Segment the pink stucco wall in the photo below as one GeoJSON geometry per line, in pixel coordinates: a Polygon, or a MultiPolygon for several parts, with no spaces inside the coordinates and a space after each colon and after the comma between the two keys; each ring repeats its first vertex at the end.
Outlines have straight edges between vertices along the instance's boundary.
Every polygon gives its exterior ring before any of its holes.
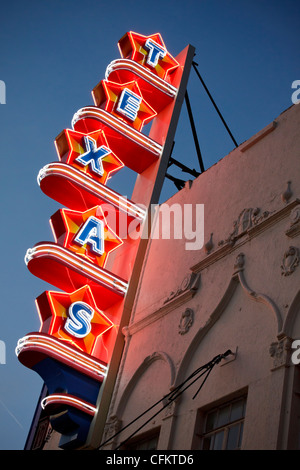
{"type": "MultiPolygon", "coordinates": [[[[300,304],[299,284],[300,268],[296,262],[300,252],[300,175],[299,152],[300,106],[294,105],[279,116],[263,130],[233,151],[166,202],[170,205],[204,204],[204,243],[212,242],[200,249],[186,250],[186,239],[154,239],[150,241],[129,326],[124,329],[126,343],[108,417],[105,437],[119,426],[123,426],[186,378],[197,368],[228,349],[238,353],[217,365],[195,400],[191,399],[198,386],[189,388],[174,405],[160,414],[144,428],[143,432],[160,428],[158,449],[184,449],[201,448],[201,434],[206,410],[235,396],[247,393],[247,404],[242,445],[242,449],[271,449],[296,447],[299,429],[290,419],[299,405],[293,391],[295,368],[290,359],[291,340],[300,338],[299,308],[300,304]],[[185,310],[190,308],[191,324],[182,332],[185,310]]],[[[130,433],[131,428],[105,447],[113,448],[130,433]]]]}

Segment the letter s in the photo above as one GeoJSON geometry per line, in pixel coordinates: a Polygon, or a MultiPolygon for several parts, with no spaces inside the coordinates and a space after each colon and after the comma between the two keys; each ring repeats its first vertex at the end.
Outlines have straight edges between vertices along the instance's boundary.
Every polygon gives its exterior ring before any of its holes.
{"type": "Polygon", "coordinates": [[[64,328],[68,333],[77,338],[82,338],[88,335],[91,330],[91,320],[93,317],[94,311],[89,305],[84,302],[77,301],[70,305],[68,313],[69,316],[66,321],[64,328]]]}

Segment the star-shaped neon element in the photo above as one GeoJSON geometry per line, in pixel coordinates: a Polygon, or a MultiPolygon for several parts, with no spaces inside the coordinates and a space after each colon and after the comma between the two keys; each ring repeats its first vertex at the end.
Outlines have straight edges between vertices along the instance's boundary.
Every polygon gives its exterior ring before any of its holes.
{"type": "Polygon", "coordinates": [[[123,162],[109,149],[106,137],[103,130],[99,130],[86,134],[68,129],[63,130],[67,145],[67,149],[63,148],[63,150],[60,149],[60,135],[56,140],[56,146],[58,155],[61,161],[71,165],[90,176],[97,181],[105,185],[112,173],[117,171],[124,166],[123,162]]]}
{"type": "Polygon", "coordinates": [[[119,49],[122,57],[130,59],[139,63],[154,73],[162,79],[166,79],[169,74],[177,68],[179,64],[176,60],[167,50],[160,34],[158,33],[149,36],[145,36],[131,31],[126,33],[120,40],[118,43],[119,49]]]}
{"type": "Polygon", "coordinates": [[[122,84],[115,83],[110,81],[102,80],[101,82],[102,93],[99,99],[99,106],[117,117],[133,127],[140,132],[144,125],[156,116],[156,112],[144,99],[137,83],[134,81],[122,84]],[[127,109],[133,113],[126,113],[126,109],[127,109]]]}
{"type": "Polygon", "coordinates": [[[108,256],[112,251],[120,246],[123,242],[108,225],[101,206],[97,206],[84,212],[76,211],[65,209],[60,209],[51,217],[50,222],[56,242],[57,243],[96,264],[100,267],[104,267],[108,256]]]}
{"type": "Polygon", "coordinates": [[[97,306],[89,286],[85,286],[72,293],[66,293],[51,291],[47,291],[40,295],[36,300],[37,309],[40,317],[41,325],[40,331],[70,343],[86,353],[92,355],[97,347],[97,342],[103,339],[102,335],[114,326],[111,320],[100,311],[97,306]],[[90,324],[85,330],[86,334],[76,335],[76,331],[81,331],[83,323],[85,310],[83,310],[80,318],[80,306],[90,312],[89,320],[90,324]],[[77,306],[78,317],[72,320],[72,309],[77,306]],[[68,327],[68,323],[74,321],[73,330],[68,327]]]}

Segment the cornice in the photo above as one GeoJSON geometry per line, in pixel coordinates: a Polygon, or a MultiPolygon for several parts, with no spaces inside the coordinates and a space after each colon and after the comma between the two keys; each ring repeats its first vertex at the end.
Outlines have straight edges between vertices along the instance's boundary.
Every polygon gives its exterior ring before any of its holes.
{"type": "Polygon", "coordinates": [[[260,221],[254,223],[240,234],[236,235],[230,235],[227,240],[219,242],[219,248],[214,251],[210,252],[207,256],[191,267],[192,272],[196,273],[200,273],[201,271],[224,257],[240,248],[251,240],[289,216],[291,212],[296,206],[300,204],[300,199],[296,198],[280,209],[271,213],[267,212],[262,213],[260,221]]]}

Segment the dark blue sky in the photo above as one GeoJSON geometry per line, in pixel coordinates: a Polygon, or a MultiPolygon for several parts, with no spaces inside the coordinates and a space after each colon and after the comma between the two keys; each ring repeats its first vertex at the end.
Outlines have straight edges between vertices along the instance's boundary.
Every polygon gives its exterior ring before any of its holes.
{"type": "MultiPolygon", "coordinates": [[[[117,41],[129,30],[146,35],[160,32],[170,53],[175,56],[189,43],[196,48],[195,60],[199,65],[198,69],[238,143],[243,142],[268,124],[291,105],[292,81],[300,79],[299,54],[300,7],[298,0],[193,0],[177,1],[155,0],[151,2],[92,0],[10,1],[1,6],[0,49],[0,79],[6,83],[6,104],[0,104],[1,206],[2,225],[1,236],[1,290],[0,339],[6,343],[6,364],[0,364],[0,449],[23,449],[42,384],[40,377],[19,363],[15,355],[15,347],[19,338],[40,328],[34,301],[37,296],[50,287],[29,273],[24,262],[25,251],[39,241],[53,241],[48,219],[60,206],[42,193],[36,181],[37,172],[46,164],[57,160],[53,139],[65,128],[70,128],[73,115],[80,107],[93,104],[90,90],[104,77],[107,65],[119,56],[117,41]]],[[[217,115],[193,70],[189,81],[188,90],[205,167],[211,166],[233,149],[234,145],[217,115]]],[[[174,157],[193,168],[199,169],[194,145],[185,107],[184,106],[175,140],[174,157]]],[[[132,188],[121,172],[115,180],[119,192],[130,197],[132,188]]],[[[166,181],[162,196],[164,200],[176,191],[173,183],[166,181]]],[[[181,178],[188,179],[188,175],[172,171],[181,178]]]]}

